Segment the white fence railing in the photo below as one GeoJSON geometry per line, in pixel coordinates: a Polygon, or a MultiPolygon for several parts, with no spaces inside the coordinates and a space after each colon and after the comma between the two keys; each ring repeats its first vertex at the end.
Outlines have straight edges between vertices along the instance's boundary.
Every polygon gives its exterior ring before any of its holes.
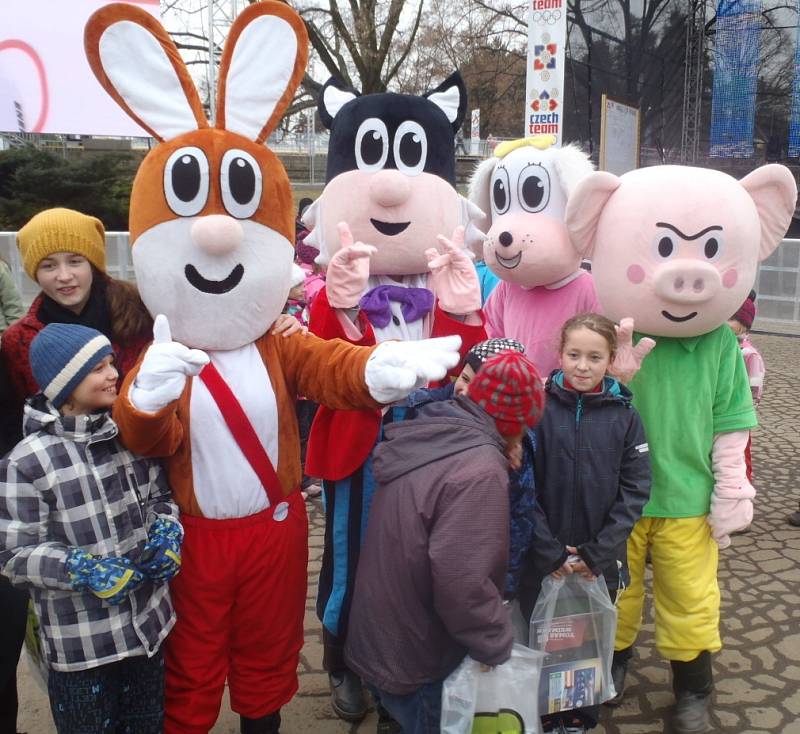
{"type": "MultiPolygon", "coordinates": [[[[784,323],[800,326],[800,239],[785,239],[782,244],[759,268],[756,281],[758,319],[784,323]]],[[[112,277],[134,280],[134,274],[126,232],[108,232],[106,236],[107,256],[107,271],[112,277]]],[[[38,287],[23,271],[15,240],[16,232],[0,232],[0,256],[9,263],[24,301],[29,304],[38,292],[38,287]]]]}

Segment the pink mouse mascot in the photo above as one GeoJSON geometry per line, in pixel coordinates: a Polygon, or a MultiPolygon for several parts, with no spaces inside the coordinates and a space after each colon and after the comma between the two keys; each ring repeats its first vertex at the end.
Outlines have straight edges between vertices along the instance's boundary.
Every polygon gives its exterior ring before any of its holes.
{"type": "Polygon", "coordinates": [[[648,551],[652,559],[656,645],[660,654],[671,662],[676,703],[671,724],[677,734],[708,731],[712,685],[711,654],[722,648],[719,630],[720,593],[717,578],[718,551],[730,545],[729,534],[750,524],[754,490],[745,477],[744,448],[756,420],[746,370],[735,336],[726,323],[753,286],[757,265],[779,245],[794,212],[797,194],[794,178],[786,167],[767,164],[739,181],[714,170],[673,166],[645,168],[619,176],[597,172],[580,182],[569,199],[565,221],[578,255],[591,258],[596,289],[605,313],[614,319],[632,313],[638,331],[654,338],[657,343],[629,385],[645,425],[653,470],[651,498],[627,543],[631,585],[620,600],[613,672],[619,700],[623,693],[625,672],[642,620],[645,560],[648,551]]]}
{"type": "Polygon", "coordinates": [[[280,728],[280,709],[297,691],[297,668],[303,637],[307,566],[307,518],[299,487],[301,472],[295,398],[299,394],[341,410],[375,410],[431,379],[441,379],[458,361],[458,340],[407,344],[402,354],[380,345],[366,349],[296,334],[287,339],[269,332],[289,293],[295,231],[290,182],[277,156],[264,144],[288,107],[305,70],[309,40],[301,17],[285,4],[268,0],[248,6],[232,24],[221,60],[216,124],[210,125],[191,78],[166,30],[149,14],[129,4],[110,4],[95,12],[86,28],[87,57],[97,78],[118,104],[158,141],[141,164],[134,181],[130,206],[130,240],[139,291],[155,321],[154,340],[135,369],[128,374],[113,412],[124,444],[138,454],[163,457],[182,526],[171,530],[183,539],[181,571],[170,584],[178,619],[166,643],[165,734],[207,734],[216,722],[227,679],[232,708],[240,714],[242,734],[275,734],[280,728]]]}
{"type": "MultiPolygon", "coordinates": [[[[311,309],[310,330],[325,339],[340,338],[358,345],[381,344],[404,353],[408,341],[429,336],[460,335],[463,354],[485,338],[478,276],[463,242],[464,224],[483,214],[455,191],[454,132],[460,128],[466,108],[466,90],[457,71],[435,89],[422,96],[388,93],[361,95],[332,78],[321,91],[318,109],[323,122],[330,130],[325,190],[303,217],[312,230],[305,241],[321,249],[317,262],[327,265],[326,287],[317,295],[311,309]],[[453,232],[452,241],[441,235],[453,232]]],[[[319,409],[309,437],[306,473],[323,478],[326,507],[326,531],[317,609],[324,628],[324,667],[330,674],[333,708],[342,719],[356,721],[366,715],[366,704],[359,679],[346,667],[343,652],[358,556],[374,486],[371,471],[371,453],[381,434],[381,423],[392,420],[393,412],[319,409]]]]}
{"type": "Polygon", "coordinates": [[[581,179],[594,170],[587,156],[575,146],[555,147],[555,136],[542,135],[502,143],[495,148],[494,155],[479,165],[470,182],[470,200],[487,214],[466,232],[468,243],[501,280],[489,297],[484,307],[489,337],[513,337],[525,345],[526,353],[544,376],[558,366],[558,335],[564,322],[578,313],[600,311],[591,275],[580,267],[581,257],[571,245],[564,222],[564,213],[569,193],[581,179]]]}

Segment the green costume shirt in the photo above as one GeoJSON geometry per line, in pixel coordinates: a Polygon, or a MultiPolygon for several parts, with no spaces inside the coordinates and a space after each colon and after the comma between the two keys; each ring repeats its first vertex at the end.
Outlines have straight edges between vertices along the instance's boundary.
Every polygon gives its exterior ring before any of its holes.
{"type": "Polygon", "coordinates": [[[745,366],[735,335],[726,324],[709,333],[695,337],[679,338],[653,337],[658,344],[642,363],[642,367],[629,385],[633,395],[633,404],[642,417],[648,442],[652,469],[651,496],[643,511],[643,516],[672,518],[693,517],[708,514],[714,482],[711,458],[713,439],[716,434],[750,429],[758,425],[745,366]]]}

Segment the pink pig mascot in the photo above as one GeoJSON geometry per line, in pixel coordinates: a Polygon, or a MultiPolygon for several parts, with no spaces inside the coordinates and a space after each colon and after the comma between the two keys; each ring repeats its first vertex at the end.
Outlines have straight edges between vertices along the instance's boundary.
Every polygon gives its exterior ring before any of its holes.
{"type": "Polygon", "coordinates": [[[487,214],[484,218],[468,230],[468,243],[502,281],[492,292],[484,307],[489,337],[512,337],[524,344],[528,355],[543,375],[547,375],[558,366],[558,336],[564,322],[578,313],[600,311],[591,275],[580,268],[581,256],[572,248],[564,222],[567,197],[579,180],[592,173],[592,164],[584,153],[574,146],[554,147],[555,137],[549,134],[501,143],[492,156],[478,166],[470,183],[470,200],[487,214]]]}
{"type": "Polygon", "coordinates": [[[643,417],[649,443],[653,474],[651,497],[627,544],[631,586],[620,599],[613,681],[621,699],[628,660],[640,628],[644,598],[643,578],[648,550],[652,558],[656,647],[671,662],[676,703],[672,725],[677,734],[708,731],[712,685],[711,654],[721,649],[719,626],[720,594],[717,579],[718,551],[730,545],[729,534],[750,524],[754,491],[745,476],[744,447],[756,420],[746,371],[735,336],[725,323],[753,286],[757,265],[778,246],[790,223],[797,196],[795,180],[787,168],[768,164],[739,181],[714,170],[669,166],[640,169],[619,177],[598,171],[579,183],[568,202],[565,221],[578,254],[592,258],[595,286],[604,311],[611,319],[633,314],[638,331],[656,338],[656,345],[630,384],[634,405],[643,417]]]}

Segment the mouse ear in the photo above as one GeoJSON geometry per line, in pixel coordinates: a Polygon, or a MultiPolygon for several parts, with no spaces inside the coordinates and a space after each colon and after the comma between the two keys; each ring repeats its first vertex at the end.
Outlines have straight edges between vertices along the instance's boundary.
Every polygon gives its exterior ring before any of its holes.
{"type": "Polygon", "coordinates": [[[91,68],[101,85],[127,114],[157,140],[163,141],[208,125],[196,88],[175,45],[158,20],[141,8],[125,3],[116,3],[102,7],[91,16],[85,28],[84,43],[87,59],[91,68]]]}
{"type": "Polygon", "coordinates": [[[461,128],[466,112],[467,104],[467,90],[460,73],[456,71],[437,87],[423,95],[443,111],[451,125],[455,133],[461,128]]]}
{"type": "Polygon", "coordinates": [[[286,4],[272,0],[265,0],[248,6],[237,17],[231,27],[221,59],[216,127],[240,134],[261,144],[276,127],[289,106],[305,72],[308,54],[308,38],[305,26],[299,15],[286,4]]]}

